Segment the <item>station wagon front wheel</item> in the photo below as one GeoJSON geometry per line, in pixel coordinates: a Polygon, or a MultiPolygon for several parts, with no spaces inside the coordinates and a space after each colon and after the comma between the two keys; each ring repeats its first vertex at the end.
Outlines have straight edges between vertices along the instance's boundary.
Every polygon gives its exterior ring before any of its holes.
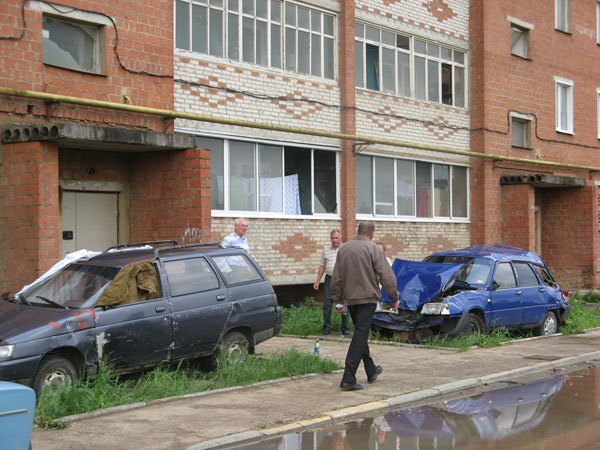
{"type": "Polygon", "coordinates": [[[555,334],[558,332],[558,322],[556,316],[552,311],[548,311],[545,316],[543,322],[539,326],[534,329],[534,335],[539,336],[545,336],[555,334]]]}
{"type": "Polygon", "coordinates": [[[79,378],[77,369],[71,361],[65,358],[58,356],[49,356],[42,360],[36,373],[34,384],[34,389],[38,397],[42,394],[42,392],[46,387],[51,385],[59,388],[72,385],[79,378]]]}
{"type": "Polygon", "coordinates": [[[243,361],[249,353],[250,344],[247,338],[243,333],[236,331],[231,331],[226,334],[221,345],[222,349],[227,355],[229,359],[239,362],[243,361]]]}
{"type": "Polygon", "coordinates": [[[469,313],[468,316],[469,321],[469,325],[468,332],[476,334],[485,334],[486,330],[485,328],[485,324],[482,318],[477,314],[473,313],[469,313]]]}

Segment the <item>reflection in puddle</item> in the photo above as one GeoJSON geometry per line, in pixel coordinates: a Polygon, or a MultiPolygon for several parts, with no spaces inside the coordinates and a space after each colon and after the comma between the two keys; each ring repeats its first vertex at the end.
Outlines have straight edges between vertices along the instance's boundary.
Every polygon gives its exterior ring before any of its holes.
{"type": "Polygon", "coordinates": [[[525,384],[518,384],[477,395],[411,408],[386,413],[382,415],[339,424],[323,429],[292,434],[235,448],[249,450],[360,450],[493,449],[600,449],[600,368],[592,368],[585,371],[551,377],[525,384]]]}

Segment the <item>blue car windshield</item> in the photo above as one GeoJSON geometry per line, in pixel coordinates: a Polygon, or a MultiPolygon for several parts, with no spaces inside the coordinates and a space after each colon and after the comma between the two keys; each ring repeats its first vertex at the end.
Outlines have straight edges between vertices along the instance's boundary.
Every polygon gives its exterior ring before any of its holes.
{"type": "Polygon", "coordinates": [[[466,266],[457,273],[456,280],[464,282],[470,285],[479,287],[487,285],[490,274],[494,264],[493,260],[486,258],[477,258],[465,256],[451,255],[432,255],[425,258],[424,261],[429,262],[444,263],[459,264],[463,264],[466,266]]]}
{"type": "Polygon", "coordinates": [[[78,264],[74,263],[66,267],[41,284],[33,285],[18,296],[37,306],[60,306],[68,308],[82,308],[93,307],[95,303],[106,287],[114,279],[120,268],[78,264]]]}

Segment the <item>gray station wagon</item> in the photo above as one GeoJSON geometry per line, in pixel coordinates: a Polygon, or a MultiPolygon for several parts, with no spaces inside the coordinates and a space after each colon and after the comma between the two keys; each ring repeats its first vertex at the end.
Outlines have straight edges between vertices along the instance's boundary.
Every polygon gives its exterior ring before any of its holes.
{"type": "Polygon", "coordinates": [[[281,311],[271,283],[256,263],[242,248],[222,248],[219,244],[178,245],[174,240],[114,247],[95,256],[75,261],[43,280],[30,285],[12,299],[0,302],[0,380],[19,382],[33,387],[39,395],[44,386],[52,382],[70,383],[82,376],[95,376],[101,361],[108,361],[118,373],[132,372],[159,364],[207,356],[212,357],[223,347],[231,354],[248,352],[253,353],[256,345],[278,334],[281,326],[281,311]]]}

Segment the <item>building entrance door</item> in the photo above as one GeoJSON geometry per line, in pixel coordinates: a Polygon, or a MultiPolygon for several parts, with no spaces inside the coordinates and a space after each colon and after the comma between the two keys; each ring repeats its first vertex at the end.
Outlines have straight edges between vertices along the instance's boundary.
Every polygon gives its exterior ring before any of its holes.
{"type": "Polygon", "coordinates": [[[61,214],[62,224],[62,243],[61,252],[63,257],[68,253],[78,250],[85,249],[93,251],[104,251],[109,247],[118,244],[118,193],[102,192],[63,191],[62,196],[61,214]]]}

